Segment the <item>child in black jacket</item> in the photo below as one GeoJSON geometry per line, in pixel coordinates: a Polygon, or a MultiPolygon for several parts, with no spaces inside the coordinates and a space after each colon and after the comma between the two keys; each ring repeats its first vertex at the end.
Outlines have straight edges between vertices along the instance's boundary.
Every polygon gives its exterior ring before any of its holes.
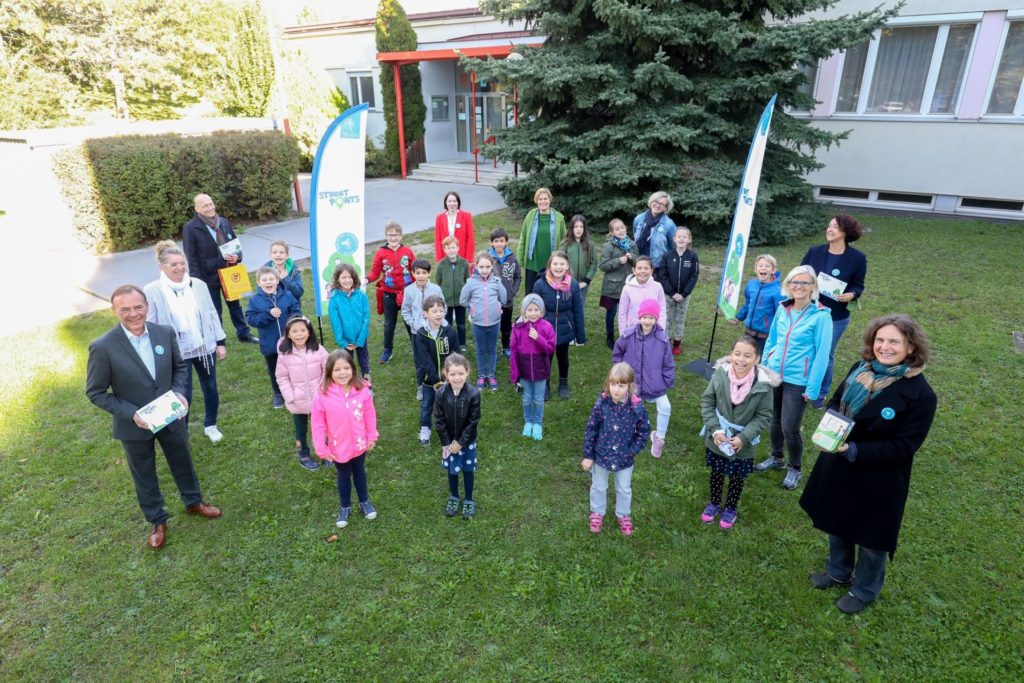
{"type": "Polygon", "coordinates": [[[690,295],[698,281],[699,273],[699,261],[696,252],[691,249],[692,239],[690,230],[685,227],[678,227],[674,237],[675,249],[667,251],[661,264],[656,270],[655,278],[662,286],[666,296],[666,311],[667,333],[672,342],[672,355],[678,355],[682,352],[680,347],[685,327],[685,321],[690,295]]]}
{"type": "Polygon", "coordinates": [[[475,514],[475,503],[473,498],[474,473],[477,466],[477,429],[480,419],[480,395],[478,389],[466,383],[470,370],[468,359],[459,354],[450,354],[444,364],[445,382],[437,391],[433,411],[434,424],[443,447],[442,456],[442,467],[447,471],[450,494],[445,510],[447,517],[456,516],[459,508],[459,472],[463,474],[465,485],[465,497],[462,507],[463,519],[471,519],[475,514]]]}
{"type": "Polygon", "coordinates": [[[435,400],[436,391],[441,385],[443,365],[447,357],[458,350],[458,337],[456,331],[445,321],[446,309],[444,298],[434,295],[426,297],[423,302],[424,325],[417,330],[413,338],[413,350],[417,385],[421,387],[420,442],[421,446],[430,446],[431,417],[435,400]]]}

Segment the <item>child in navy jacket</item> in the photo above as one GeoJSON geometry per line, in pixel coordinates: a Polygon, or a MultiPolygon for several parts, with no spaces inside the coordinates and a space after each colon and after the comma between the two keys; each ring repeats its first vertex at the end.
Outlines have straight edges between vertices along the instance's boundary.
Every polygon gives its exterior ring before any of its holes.
{"type": "Polygon", "coordinates": [[[632,494],[631,479],[635,456],[644,448],[650,431],[650,424],[645,408],[636,393],[635,373],[627,363],[616,363],[611,368],[602,393],[595,402],[585,429],[583,469],[592,472],[592,483],[590,491],[590,530],[594,533],[601,532],[606,506],[607,491],[609,472],[613,473],[616,491],[616,515],[621,533],[628,536],[634,532],[630,515],[632,494]]]}
{"type": "Polygon", "coordinates": [[[299,303],[287,290],[278,287],[280,282],[276,269],[264,266],[258,269],[256,273],[258,288],[251,298],[245,314],[247,324],[258,329],[260,351],[264,356],[273,391],[273,408],[278,409],[283,408],[285,403],[276,378],[276,369],[278,357],[278,343],[283,336],[285,324],[292,316],[301,314],[299,303]]]}

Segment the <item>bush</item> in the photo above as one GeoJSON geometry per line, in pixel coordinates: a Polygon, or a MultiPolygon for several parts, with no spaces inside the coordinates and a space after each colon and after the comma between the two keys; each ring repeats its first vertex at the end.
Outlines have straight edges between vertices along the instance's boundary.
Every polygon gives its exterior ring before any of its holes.
{"type": "Polygon", "coordinates": [[[291,205],[291,181],[298,168],[299,152],[295,141],[277,132],[218,132],[207,136],[181,137],[174,135],[152,136],[128,136],[91,140],[54,156],[54,168],[73,211],[74,223],[87,245],[99,252],[122,251],[137,248],[161,239],[178,238],[193,209],[193,197],[200,192],[211,194],[218,206],[218,212],[232,220],[261,221],[285,216],[291,205]]]}
{"type": "MultiPolygon", "coordinates": [[[[368,136],[366,142],[365,173],[365,178],[377,178],[390,176],[395,174],[392,168],[388,152],[383,146],[377,147],[368,136]]],[[[383,145],[383,140],[381,139],[381,145],[383,145]]]]}

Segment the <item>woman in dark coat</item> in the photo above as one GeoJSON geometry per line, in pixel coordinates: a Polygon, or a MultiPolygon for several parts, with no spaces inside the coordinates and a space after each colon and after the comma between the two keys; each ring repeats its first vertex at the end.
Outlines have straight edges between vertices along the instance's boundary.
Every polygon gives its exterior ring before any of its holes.
{"type": "Polygon", "coordinates": [[[820,452],[800,502],[815,527],[829,534],[829,555],[824,571],[809,577],[814,588],[849,587],[849,591],[835,603],[839,609],[848,614],[858,613],[878,596],[884,580],[887,557],[894,554],[909,488],[913,457],[927,437],[936,409],[936,396],[922,373],[929,357],[928,339],[919,325],[908,315],[893,314],[872,320],[863,336],[862,360],[854,364],[840,390],[835,392],[828,406],[855,420],[854,429],[836,453],[820,452]]]}

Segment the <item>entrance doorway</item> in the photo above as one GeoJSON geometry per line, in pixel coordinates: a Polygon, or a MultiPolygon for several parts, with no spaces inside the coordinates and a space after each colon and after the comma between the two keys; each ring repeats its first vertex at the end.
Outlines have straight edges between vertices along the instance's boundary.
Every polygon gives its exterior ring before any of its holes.
{"type": "Polygon", "coordinates": [[[501,92],[494,93],[476,93],[475,100],[471,94],[455,94],[457,149],[460,156],[471,157],[473,153],[473,126],[476,126],[476,146],[482,146],[485,140],[499,130],[513,126],[512,97],[501,92]]]}

